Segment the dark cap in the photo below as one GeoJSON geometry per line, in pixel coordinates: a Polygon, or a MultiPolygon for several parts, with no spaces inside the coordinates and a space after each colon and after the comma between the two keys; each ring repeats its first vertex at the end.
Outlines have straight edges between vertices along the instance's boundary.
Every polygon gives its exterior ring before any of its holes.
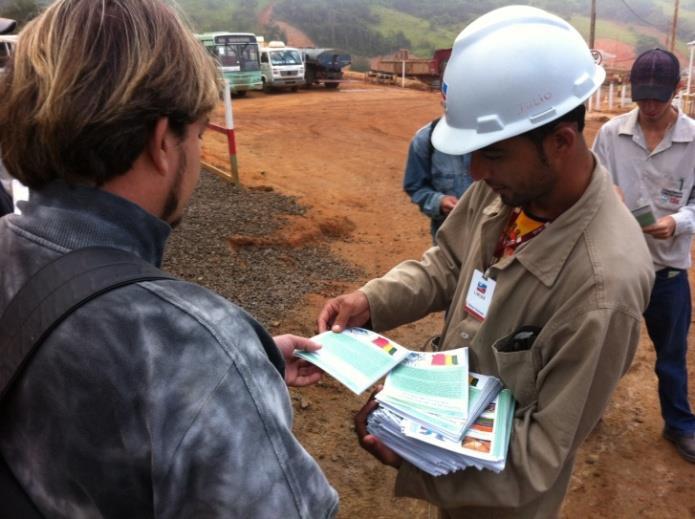
{"type": "Polygon", "coordinates": [[[637,101],[652,99],[664,102],[668,101],[674,93],[680,78],[680,64],[675,55],[662,49],[654,49],[645,52],[638,56],[633,64],[630,74],[630,79],[632,91],[632,100],[637,101]]]}

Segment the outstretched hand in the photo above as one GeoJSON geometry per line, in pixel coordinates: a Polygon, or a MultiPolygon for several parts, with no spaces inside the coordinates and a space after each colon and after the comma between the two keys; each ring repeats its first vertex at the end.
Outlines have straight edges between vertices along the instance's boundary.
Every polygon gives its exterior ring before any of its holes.
{"type": "Polygon", "coordinates": [[[334,298],[326,302],[318,317],[318,324],[319,332],[324,332],[330,329],[335,332],[342,332],[345,328],[350,327],[361,326],[368,322],[370,318],[370,309],[368,300],[365,294],[359,290],[351,293],[334,298]]]}
{"type": "Polygon", "coordinates": [[[378,403],[375,399],[375,395],[384,388],[378,385],[376,389],[372,394],[367,402],[354,417],[355,430],[357,435],[360,446],[381,462],[383,464],[397,468],[401,465],[402,459],[398,454],[385,445],[375,436],[368,433],[367,428],[367,421],[369,414],[378,407],[378,403]]]}
{"type": "Polygon", "coordinates": [[[273,338],[279,350],[281,351],[285,361],[285,381],[288,386],[299,387],[311,385],[315,383],[322,378],[323,372],[320,368],[304,360],[293,355],[295,350],[301,350],[311,352],[320,349],[320,345],[306,338],[289,334],[277,336],[273,338]]]}

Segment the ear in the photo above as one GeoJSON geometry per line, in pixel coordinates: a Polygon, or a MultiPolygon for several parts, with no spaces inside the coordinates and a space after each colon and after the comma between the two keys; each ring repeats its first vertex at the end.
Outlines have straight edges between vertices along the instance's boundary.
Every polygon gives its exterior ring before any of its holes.
{"type": "Polygon", "coordinates": [[[570,155],[574,150],[577,142],[582,138],[574,122],[573,123],[562,124],[551,133],[545,141],[546,153],[548,157],[555,157],[561,161],[566,161],[570,155]]]}
{"type": "Polygon", "coordinates": [[[172,165],[171,160],[171,150],[172,144],[171,135],[169,131],[169,120],[165,117],[161,117],[156,123],[146,149],[150,159],[157,173],[161,175],[166,175],[172,165]]]}

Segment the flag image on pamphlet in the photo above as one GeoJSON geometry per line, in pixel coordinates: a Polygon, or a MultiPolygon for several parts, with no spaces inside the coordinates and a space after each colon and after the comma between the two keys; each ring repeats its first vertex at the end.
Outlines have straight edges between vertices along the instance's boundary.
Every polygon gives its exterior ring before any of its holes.
{"type": "Polygon", "coordinates": [[[407,357],[412,352],[393,341],[377,333],[361,328],[349,328],[340,333],[328,331],[312,337],[311,340],[321,345],[321,349],[315,352],[296,351],[295,355],[304,359],[317,366],[357,394],[361,393],[372,385],[407,357]]]}

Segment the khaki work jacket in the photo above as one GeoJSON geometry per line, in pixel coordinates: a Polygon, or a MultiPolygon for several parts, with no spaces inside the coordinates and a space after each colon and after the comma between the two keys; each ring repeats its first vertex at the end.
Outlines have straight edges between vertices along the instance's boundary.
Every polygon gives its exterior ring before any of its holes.
{"type": "Polygon", "coordinates": [[[491,259],[510,210],[482,181],[476,184],[465,195],[437,234],[438,245],[428,250],[420,261],[406,261],[362,288],[369,301],[373,328],[383,331],[416,320],[434,311],[448,309],[441,339],[444,350],[469,346],[471,371],[499,377],[512,392],[517,404],[506,469],[500,474],[469,469],[435,479],[404,461],[396,480],[396,495],[424,499],[440,507],[443,517],[556,517],[568,486],[576,451],[600,418],[615,387],[631,363],[639,338],[641,315],[648,302],[653,280],[652,260],[638,224],[614,192],[607,170],[597,165],[583,197],[538,235],[518,249],[515,255],[490,266],[491,259]],[[496,288],[487,317],[482,323],[465,310],[465,300],[472,274],[477,269],[496,280],[496,288]],[[505,339],[525,325],[541,329],[531,348],[510,352],[504,347],[505,339]]]}

